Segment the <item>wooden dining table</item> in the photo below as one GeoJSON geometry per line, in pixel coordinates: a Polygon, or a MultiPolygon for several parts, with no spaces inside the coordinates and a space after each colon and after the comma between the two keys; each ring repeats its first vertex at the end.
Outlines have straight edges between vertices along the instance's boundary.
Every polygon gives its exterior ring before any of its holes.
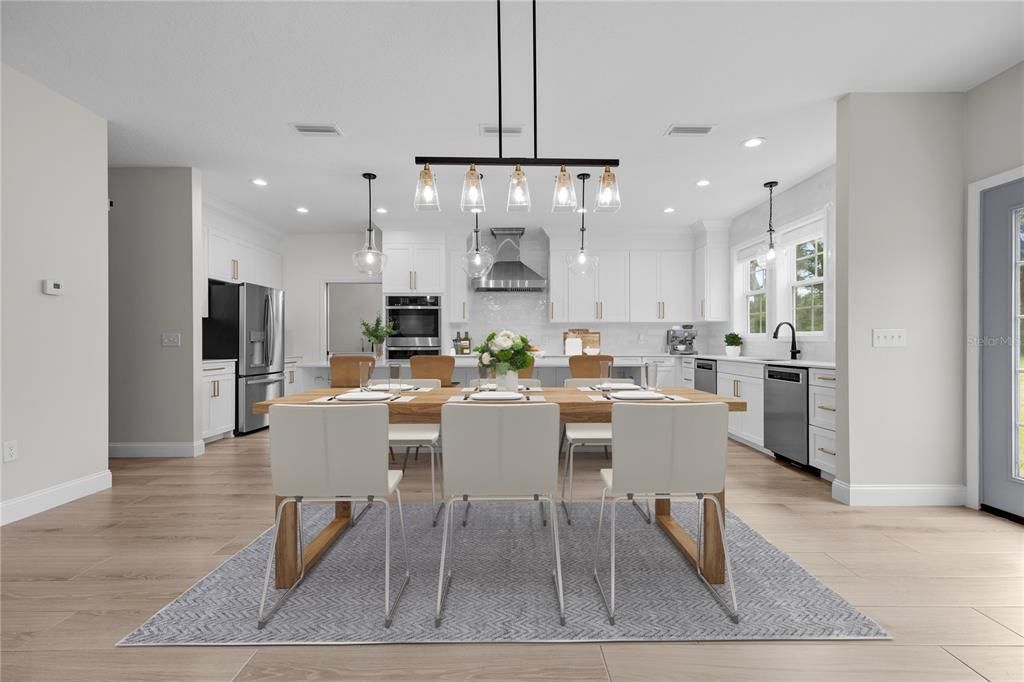
{"type": "MultiPolygon", "coordinates": [[[[298,580],[304,569],[308,571],[348,529],[352,522],[351,501],[335,502],[335,516],[316,537],[306,543],[301,558],[297,550],[298,520],[295,505],[288,505],[283,512],[275,552],[275,583],[277,588],[289,588],[298,580]]],[[[698,551],[697,540],[672,516],[670,500],[655,500],[654,520],[685,558],[700,568],[708,582],[722,584],[725,579],[725,562],[717,515],[712,501],[704,500],[703,554],[698,551]]],[[[614,400],[592,400],[591,396],[601,393],[581,391],[577,388],[546,387],[539,391],[529,391],[529,396],[543,396],[544,400],[559,405],[561,423],[610,423],[614,400]]],[[[391,424],[440,424],[442,406],[454,396],[463,396],[463,388],[453,387],[406,393],[413,398],[409,401],[392,401],[388,403],[391,424]]],[[[695,403],[720,402],[726,404],[731,412],[746,412],[746,403],[742,399],[714,394],[688,388],[661,388],[659,392],[672,396],[678,396],[695,403]]],[[[274,404],[305,404],[350,390],[345,388],[319,388],[271,400],[254,403],[254,413],[266,414],[274,404]]],[[[725,489],[714,494],[725,510],[725,489]]],[[[283,498],[275,497],[275,512],[283,498]]]]}

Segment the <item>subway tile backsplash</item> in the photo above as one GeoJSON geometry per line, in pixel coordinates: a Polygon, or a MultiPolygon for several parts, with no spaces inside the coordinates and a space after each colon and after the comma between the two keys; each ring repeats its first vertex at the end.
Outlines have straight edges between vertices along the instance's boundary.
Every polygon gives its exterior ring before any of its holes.
{"type": "MultiPolygon", "coordinates": [[[[551,354],[562,354],[562,332],[570,328],[584,327],[601,332],[602,351],[614,354],[666,353],[665,332],[672,324],[651,324],[627,322],[617,323],[593,323],[579,324],[548,321],[548,292],[476,292],[470,296],[469,322],[448,324],[449,333],[445,343],[446,351],[451,345],[451,338],[457,332],[469,331],[474,345],[480,343],[490,331],[508,329],[526,336],[537,346],[551,354]]],[[[728,323],[694,323],[699,333],[695,344],[699,353],[724,353],[723,337],[728,323]]]]}

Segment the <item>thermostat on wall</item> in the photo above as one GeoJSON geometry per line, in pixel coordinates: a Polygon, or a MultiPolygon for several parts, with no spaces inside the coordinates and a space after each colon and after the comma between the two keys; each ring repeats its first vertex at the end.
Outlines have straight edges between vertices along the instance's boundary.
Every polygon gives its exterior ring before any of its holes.
{"type": "Polygon", "coordinates": [[[42,290],[44,294],[58,296],[64,294],[64,286],[62,281],[58,280],[47,279],[43,281],[43,285],[42,290]]]}

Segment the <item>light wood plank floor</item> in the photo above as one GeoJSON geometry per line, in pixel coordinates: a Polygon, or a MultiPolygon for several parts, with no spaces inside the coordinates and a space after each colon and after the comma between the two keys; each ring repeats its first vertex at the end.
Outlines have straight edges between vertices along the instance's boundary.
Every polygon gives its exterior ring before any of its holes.
{"type": "MultiPolygon", "coordinates": [[[[650,680],[888,680],[1024,680],[1024,529],[1005,520],[961,508],[852,509],[832,502],[827,484],[738,445],[730,445],[728,500],[730,508],[843,596],[887,627],[895,636],[891,642],[500,645],[438,645],[323,647],[219,647],[115,649],[113,644],[272,523],[267,433],[213,443],[197,460],[112,460],[113,489],[2,528],[0,674],[4,680],[650,680]]],[[[578,499],[599,497],[598,469],[607,462],[601,454],[579,455],[576,481],[578,499]]],[[[410,467],[402,489],[406,500],[429,500],[429,470],[423,457],[410,467]]]]}

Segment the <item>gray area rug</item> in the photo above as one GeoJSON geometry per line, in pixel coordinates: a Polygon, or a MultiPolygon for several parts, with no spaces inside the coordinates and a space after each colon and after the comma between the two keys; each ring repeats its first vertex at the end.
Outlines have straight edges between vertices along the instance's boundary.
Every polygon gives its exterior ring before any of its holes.
{"type": "MultiPolygon", "coordinates": [[[[405,504],[412,577],[389,630],[383,627],[384,509],[378,503],[327,552],[262,631],[255,624],[271,530],[263,534],[123,639],[121,645],[213,645],[450,642],[655,641],[870,639],[889,637],[885,630],[811,575],[732,513],[727,516],[727,532],[741,616],[741,623],[734,625],[657,525],[648,525],[625,503],[618,505],[616,625],[610,625],[591,573],[591,551],[597,520],[598,503],[575,503],[571,527],[559,509],[567,624],[560,627],[552,579],[550,530],[542,525],[537,504],[473,504],[467,528],[456,522],[456,565],[440,628],[433,626],[442,528],[430,526],[431,510],[428,504],[405,504]]],[[[304,506],[304,528],[308,539],[330,520],[330,507],[304,506]]],[[[393,506],[392,590],[400,584],[401,555],[397,519],[393,506]]],[[[696,527],[696,503],[675,503],[674,515],[691,532],[696,527]]],[[[607,588],[607,530],[603,543],[602,580],[607,588]]]]}

